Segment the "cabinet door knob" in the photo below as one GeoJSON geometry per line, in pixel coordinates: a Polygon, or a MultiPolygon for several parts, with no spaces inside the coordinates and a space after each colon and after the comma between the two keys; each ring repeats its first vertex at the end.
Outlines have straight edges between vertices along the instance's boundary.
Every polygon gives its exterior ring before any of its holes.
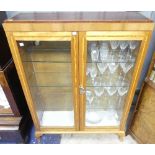
{"type": "Polygon", "coordinates": [[[80,95],[85,94],[85,90],[83,86],[80,86],[79,88],[80,90],[80,94],[82,94],[80,95]]]}

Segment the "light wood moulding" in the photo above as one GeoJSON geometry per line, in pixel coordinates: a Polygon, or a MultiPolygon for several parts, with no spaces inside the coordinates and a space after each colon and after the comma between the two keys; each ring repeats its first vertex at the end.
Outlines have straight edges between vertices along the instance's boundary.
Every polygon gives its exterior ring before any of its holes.
{"type": "Polygon", "coordinates": [[[92,22],[86,23],[88,22],[82,23],[83,22],[76,23],[73,22],[69,23],[5,23],[3,24],[5,29],[5,31],[12,32],[33,32],[48,32],[55,31],[59,32],[72,31],[134,31],[136,30],[141,31],[152,30],[154,26],[153,23],[125,23],[127,22],[121,23],[99,23],[101,22],[95,23],[90,23],[92,22]]]}

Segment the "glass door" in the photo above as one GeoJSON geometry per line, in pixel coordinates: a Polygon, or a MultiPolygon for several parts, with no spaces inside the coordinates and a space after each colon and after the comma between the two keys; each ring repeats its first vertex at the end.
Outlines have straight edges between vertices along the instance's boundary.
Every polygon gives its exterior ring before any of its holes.
{"type": "Polygon", "coordinates": [[[83,75],[84,81],[79,83],[85,88],[85,93],[81,94],[82,109],[83,123],[81,123],[82,128],[90,128],[99,127],[104,128],[110,127],[119,128],[121,124],[121,120],[123,116],[123,111],[126,109],[125,104],[128,99],[129,91],[131,89],[132,81],[135,80],[133,76],[134,70],[139,52],[141,47],[142,41],[142,36],[137,37],[127,36],[128,34],[122,32],[121,35],[123,36],[118,36],[121,34],[114,34],[110,33],[106,33],[102,35],[99,33],[94,33],[91,37],[91,33],[87,35],[87,33],[80,38],[83,38],[83,42],[81,42],[81,46],[84,46],[85,48],[83,51],[83,56],[81,53],[81,58],[83,58],[83,62],[84,68],[83,75]]]}
{"type": "Polygon", "coordinates": [[[19,38],[17,42],[18,48],[20,55],[21,60],[28,85],[35,109],[39,122],[40,127],[62,128],[78,128],[78,124],[77,121],[78,117],[77,90],[78,81],[76,79],[78,68],[76,70],[77,64],[76,57],[78,49],[73,47],[77,47],[76,36],[72,36],[70,32],[67,37],[62,32],[58,37],[54,35],[54,37],[50,36],[46,37],[42,37],[39,39],[40,36],[36,37],[37,40],[32,40],[29,35],[23,40],[19,38]]]}

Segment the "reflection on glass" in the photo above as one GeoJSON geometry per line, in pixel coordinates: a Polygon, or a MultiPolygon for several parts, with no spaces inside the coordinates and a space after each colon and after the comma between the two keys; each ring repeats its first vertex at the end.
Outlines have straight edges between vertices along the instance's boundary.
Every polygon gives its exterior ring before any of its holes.
{"type": "Polygon", "coordinates": [[[97,59],[93,60],[88,53],[87,61],[87,81],[86,90],[90,90],[86,93],[86,98],[87,102],[86,107],[86,118],[85,123],[86,127],[97,126],[115,126],[119,127],[122,114],[126,97],[128,93],[132,76],[133,70],[138,52],[140,47],[140,41],[130,40],[111,40],[109,41],[88,41],[88,52],[91,45],[99,50],[99,55],[97,54],[97,59]],[[88,93],[93,94],[92,98],[88,93]],[[90,98],[92,99],[90,103],[90,98]]]}
{"type": "Polygon", "coordinates": [[[28,83],[31,94],[37,113],[39,121],[41,126],[57,127],[57,126],[61,127],[66,126],[73,127],[74,125],[73,99],[72,96],[73,96],[71,72],[71,46],[69,41],[18,41],[17,44],[20,52],[21,58],[28,83]]]}

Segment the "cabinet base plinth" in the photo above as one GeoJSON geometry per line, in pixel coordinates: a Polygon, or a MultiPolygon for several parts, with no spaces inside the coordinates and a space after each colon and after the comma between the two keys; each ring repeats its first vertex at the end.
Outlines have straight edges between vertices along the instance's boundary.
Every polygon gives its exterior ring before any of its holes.
{"type": "Polygon", "coordinates": [[[121,142],[122,141],[123,141],[125,136],[125,132],[124,131],[116,130],[110,130],[112,131],[108,130],[110,131],[106,130],[102,130],[96,131],[98,130],[90,131],[67,131],[69,130],[65,131],[66,130],[62,131],[53,131],[52,129],[48,130],[50,129],[45,130],[44,128],[44,131],[37,131],[36,130],[35,135],[38,140],[39,141],[42,135],[45,134],[88,134],[88,133],[92,134],[90,133],[95,134],[93,133],[98,134],[114,134],[118,135],[118,136],[121,142]]]}
{"type": "Polygon", "coordinates": [[[35,136],[39,144],[41,141],[41,137],[43,134],[39,132],[36,131],[35,134],[35,136]]]}

